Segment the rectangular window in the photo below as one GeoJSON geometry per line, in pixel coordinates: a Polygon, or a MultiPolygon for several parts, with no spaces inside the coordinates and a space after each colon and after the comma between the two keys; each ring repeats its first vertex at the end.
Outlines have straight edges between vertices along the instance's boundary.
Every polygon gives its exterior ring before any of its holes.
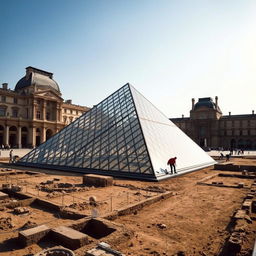
{"type": "Polygon", "coordinates": [[[1,99],[2,102],[6,102],[6,96],[2,96],[1,99]]]}
{"type": "Polygon", "coordinates": [[[0,116],[5,116],[6,114],[6,108],[0,107],[0,116]]]}
{"type": "Polygon", "coordinates": [[[12,117],[18,117],[18,109],[12,109],[12,117]]]}
{"type": "Polygon", "coordinates": [[[36,113],[36,119],[41,119],[41,113],[42,112],[38,111],[36,113]]]}
{"type": "Polygon", "coordinates": [[[46,115],[46,120],[50,120],[50,112],[47,112],[46,115]]]}
{"type": "Polygon", "coordinates": [[[70,114],[73,114],[73,112],[74,111],[70,110],[70,114]]]}
{"type": "Polygon", "coordinates": [[[18,99],[17,98],[13,98],[13,103],[16,104],[18,103],[18,99]]]}

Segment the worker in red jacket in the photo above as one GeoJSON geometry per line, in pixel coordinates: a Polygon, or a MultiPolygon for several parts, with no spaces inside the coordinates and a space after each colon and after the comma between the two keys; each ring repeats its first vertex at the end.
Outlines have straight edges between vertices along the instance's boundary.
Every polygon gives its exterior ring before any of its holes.
{"type": "Polygon", "coordinates": [[[167,165],[170,165],[171,170],[171,174],[176,173],[177,173],[176,170],[176,161],[177,157],[173,157],[175,158],[170,158],[167,163],[167,165]]]}

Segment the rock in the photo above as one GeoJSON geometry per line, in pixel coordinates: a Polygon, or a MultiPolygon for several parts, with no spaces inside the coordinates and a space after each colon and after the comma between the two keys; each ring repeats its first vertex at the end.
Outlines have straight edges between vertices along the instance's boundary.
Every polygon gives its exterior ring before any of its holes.
{"type": "Polygon", "coordinates": [[[237,253],[240,252],[241,249],[242,239],[240,234],[242,233],[233,232],[228,241],[228,245],[229,251],[233,253],[237,253]]]}
{"type": "Polygon", "coordinates": [[[96,207],[97,205],[97,201],[95,196],[90,196],[89,199],[89,204],[92,206],[96,207]]]}
{"type": "Polygon", "coordinates": [[[168,227],[164,224],[162,223],[158,223],[160,224],[157,224],[157,227],[161,229],[166,229],[168,227]]]}
{"type": "Polygon", "coordinates": [[[14,208],[14,213],[20,215],[18,214],[22,214],[29,213],[30,212],[28,208],[26,207],[18,207],[14,208]]]}
{"type": "Polygon", "coordinates": [[[249,215],[245,215],[245,220],[249,223],[251,224],[252,222],[252,220],[249,215]]]}
{"type": "Polygon", "coordinates": [[[25,229],[29,229],[37,226],[37,224],[35,222],[29,221],[25,223],[22,227],[23,231],[25,229]]]}

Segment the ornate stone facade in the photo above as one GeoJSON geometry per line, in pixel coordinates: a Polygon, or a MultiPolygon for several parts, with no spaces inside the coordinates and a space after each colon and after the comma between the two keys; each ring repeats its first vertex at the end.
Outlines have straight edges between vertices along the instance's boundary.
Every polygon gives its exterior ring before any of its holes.
{"type": "Polygon", "coordinates": [[[256,149],[256,116],[252,110],[252,114],[232,115],[223,115],[218,105],[218,97],[215,97],[215,102],[213,102],[212,98],[199,98],[199,100],[195,105],[195,100],[192,98],[192,108],[190,112],[190,117],[174,118],[169,119],[173,122],[200,146],[203,147],[233,149],[237,148],[242,149],[256,149]]]}
{"type": "Polygon", "coordinates": [[[60,130],[65,126],[80,116],[80,115],[89,110],[89,108],[72,104],[71,100],[64,101],[62,97],[58,84],[53,79],[53,73],[42,70],[32,67],[26,67],[26,75],[18,81],[14,90],[9,89],[7,83],[4,83],[0,91],[0,146],[4,145],[6,147],[14,147],[21,148],[38,146],[60,130]]]}

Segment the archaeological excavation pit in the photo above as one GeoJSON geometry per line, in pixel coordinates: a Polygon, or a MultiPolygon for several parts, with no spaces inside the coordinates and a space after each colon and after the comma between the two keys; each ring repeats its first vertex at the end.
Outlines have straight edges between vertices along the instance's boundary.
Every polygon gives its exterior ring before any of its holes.
{"type": "Polygon", "coordinates": [[[108,226],[108,225],[101,221],[96,219],[92,219],[90,220],[89,220],[81,232],[85,233],[86,234],[91,237],[95,238],[96,239],[101,239],[111,234],[117,230],[108,226]]]}

